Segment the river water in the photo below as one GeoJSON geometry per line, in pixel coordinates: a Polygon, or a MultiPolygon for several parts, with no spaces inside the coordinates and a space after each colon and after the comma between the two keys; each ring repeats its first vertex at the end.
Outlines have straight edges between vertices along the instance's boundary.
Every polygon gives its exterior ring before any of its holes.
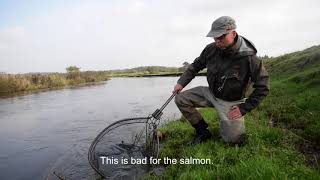
{"type": "MultiPolygon", "coordinates": [[[[133,117],[142,117],[147,116],[162,105],[170,95],[178,77],[151,77],[147,78],[114,78],[102,84],[91,86],[41,92],[26,95],[0,99],[0,179],[45,179],[52,176],[53,169],[59,169],[59,166],[63,166],[63,171],[68,173],[54,171],[59,175],[68,179],[95,179],[96,175],[90,166],[87,160],[88,149],[92,141],[100,131],[113,122],[124,118],[133,117]]],[[[171,102],[164,111],[162,121],[179,118],[181,115],[174,102],[171,102]]],[[[186,89],[200,85],[208,86],[205,77],[196,77],[186,88],[186,89]]]]}

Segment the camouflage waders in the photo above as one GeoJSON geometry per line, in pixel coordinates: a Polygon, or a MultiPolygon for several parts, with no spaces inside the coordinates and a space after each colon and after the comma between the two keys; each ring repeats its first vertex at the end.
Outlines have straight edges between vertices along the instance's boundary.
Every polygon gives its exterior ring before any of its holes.
{"type": "Polygon", "coordinates": [[[202,117],[196,108],[201,107],[214,107],[217,111],[219,116],[220,122],[220,132],[222,139],[226,142],[237,143],[239,139],[245,132],[244,117],[234,120],[230,120],[227,115],[231,107],[238,104],[244,103],[245,99],[230,102],[214,97],[208,87],[203,86],[200,86],[184,91],[178,94],[175,99],[175,102],[177,106],[182,113],[185,118],[193,125],[198,124],[202,117]]]}

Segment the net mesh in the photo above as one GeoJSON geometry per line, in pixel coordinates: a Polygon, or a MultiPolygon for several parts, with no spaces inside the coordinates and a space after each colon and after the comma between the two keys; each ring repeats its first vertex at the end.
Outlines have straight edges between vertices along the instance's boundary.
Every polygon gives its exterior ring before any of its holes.
{"type": "Polygon", "coordinates": [[[147,117],[131,118],[120,120],[110,125],[101,132],[95,139],[89,149],[88,158],[90,164],[95,171],[103,177],[110,179],[117,179],[121,178],[130,179],[136,179],[144,174],[148,171],[148,159],[151,155],[154,157],[158,155],[158,143],[156,133],[157,123],[157,119],[155,119],[151,116],[147,117]]]}
{"type": "Polygon", "coordinates": [[[107,179],[137,179],[147,172],[149,167],[148,161],[149,157],[158,157],[159,147],[159,141],[157,135],[157,128],[164,109],[177,93],[175,91],[164,104],[151,115],[147,117],[134,118],[130,118],[117,121],[104,129],[94,140],[89,148],[88,159],[91,166],[98,174],[107,179]]]}

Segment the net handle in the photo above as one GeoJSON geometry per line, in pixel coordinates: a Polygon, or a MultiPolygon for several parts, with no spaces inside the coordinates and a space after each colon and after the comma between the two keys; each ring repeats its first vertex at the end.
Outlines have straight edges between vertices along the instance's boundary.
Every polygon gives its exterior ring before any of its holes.
{"type": "Polygon", "coordinates": [[[153,117],[158,120],[160,120],[161,116],[162,116],[163,112],[162,112],[164,109],[175,96],[177,93],[175,90],[173,93],[161,107],[160,109],[156,109],[156,111],[150,116],[153,117]]]}
{"type": "Polygon", "coordinates": [[[176,96],[177,92],[175,90],[172,94],[167,100],[161,107],[159,110],[161,111],[165,110],[164,109],[175,96],[176,96]]]}

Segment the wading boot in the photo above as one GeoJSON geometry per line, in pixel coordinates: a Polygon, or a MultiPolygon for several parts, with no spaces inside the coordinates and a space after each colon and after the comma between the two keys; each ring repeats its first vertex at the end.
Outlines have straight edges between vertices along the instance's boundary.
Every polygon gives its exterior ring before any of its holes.
{"type": "Polygon", "coordinates": [[[212,136],[212,135],[208,129],[207,130],[208,125],[203,119],[198,123],[194,125],[192,125],[195,129],[196,133],[193,139],[189,144],[192,145],[190,144],[195,144],[203,142],[211,138],[212,136]]]}

